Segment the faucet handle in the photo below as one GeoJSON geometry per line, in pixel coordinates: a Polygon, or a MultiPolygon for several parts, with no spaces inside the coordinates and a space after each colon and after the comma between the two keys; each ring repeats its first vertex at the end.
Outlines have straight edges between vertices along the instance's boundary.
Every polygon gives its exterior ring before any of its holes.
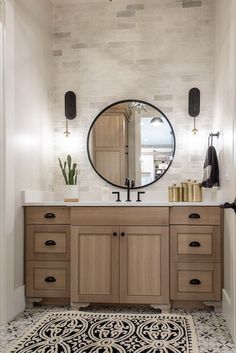
{"type": "Polygon", "coordinates": [[[111,193],[117,195],[117,197],[116,202],[121,202],[120,196],[120,192],[113,192],[111,193]]]}
{"type": "Polygon", "coordinates": [[[138,191],[137,194],[137,198],[136,202],[142,202],[141,198],[140,197],[141,194],[145,194],[145,192],[143,191],[138,191]]]}
{"type": "Polygon", "coordinates": [[[131,183],[131,188],[134,188],[135,184],[134,180],[132,178],[131,183]]]}

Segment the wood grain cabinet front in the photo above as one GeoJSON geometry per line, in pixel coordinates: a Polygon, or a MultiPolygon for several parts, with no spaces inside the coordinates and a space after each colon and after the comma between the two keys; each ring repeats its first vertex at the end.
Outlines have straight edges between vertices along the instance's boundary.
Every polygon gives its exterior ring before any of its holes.
{"type": "Polygon", "coordinates": [[[120,228],[120,302],[125,303],[169,304],[169,231],[168,227],[162,226],[157,227],[145,226],[130,226],[126,227],[122,226],[120,228]]]}
{"type": "Polygon", "coordinates": [[[169,240],[168,227],[160,227],[122,226],[118,227],[104,226],[79,226],[73,227],[72,236],[72,302],[102,302],[125,303],[140,303],[165,304],[169,303],[169,240]]]}
{"type": "Polygon", "coordinates": [[[207,206],[177,206],[163,207],[127,206],[107,207],[85,206],[75,207],[53,206],[33,207],[26,207],[25,217],[26,225],[26,297],[32,298],[70,298],[71,302],[76,304],[97,303],[151,304],[155,307],[169,307],[171,301],[220,301],[223,284],[223,222],[222,213],[219,207],[207,206]]]}
{"type": "Polygon", "coordinates": [[[223,257],[223,252],[222,215],[219,207],[191,207],[172,207],[170,211],[170,278],[170,288],[171,286],[170,296],[171,300],[206,301],[221,301],[223,257]]]}
{"type": "Polygon", "coordinates": [[[70,263],[67,261],[27,261],[26,268],[26,297],[43,298],[59,298],[57,297],[64,298],[70,297],[70,263]]]}
{"type": "Polygon", "coordinates": [[[25,212],[26,230],[26,241],[25,248],[26,252],[25,256],[26,262],[25,268],[26,280],[26,297],[31,298],[70,298],[70,222],[70,207],[46,207],[27,207],[25,212]]]}
{"type": "Polygon", "coordinates": [[[220,264],[218,263],[178,263],[171,263],[171,300],[190,300],[219,301],[221,298],[221,283],[220,264]]]}
{"type": "Polygon", "coordinates": [[[71,251],[72,286],[72,291],[71,298],[72,302],[87,302],[114,303],[119,302],[119,255],[120,251],[119,246],[119,230],[117,227],[109,226],[79,226],[75,227],[72,227],[71,251]]]}
{"type": "Polygon", "coordinates": [[[61,225],[28,225],[26,231],[26,260],[70,260],[70,227],[61,225]]]}
{"type": "Polygon", "coordinates": [[[45,225],[54,224],[70,224],[70,208],[68,207],[48,207],[44,206],[42,207],[27,207],[26,210],[26,224],[41,224],[45,225]]]}

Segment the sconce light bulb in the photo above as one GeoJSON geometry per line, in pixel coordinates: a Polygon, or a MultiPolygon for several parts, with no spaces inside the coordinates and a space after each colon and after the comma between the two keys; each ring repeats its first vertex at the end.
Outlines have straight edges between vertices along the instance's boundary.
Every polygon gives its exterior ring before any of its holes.
{"type": "Polygon", "coordinates": [[[70,135],[70,132],[69,131],[65,131],[64,134],[67,139],[70,135]]]}

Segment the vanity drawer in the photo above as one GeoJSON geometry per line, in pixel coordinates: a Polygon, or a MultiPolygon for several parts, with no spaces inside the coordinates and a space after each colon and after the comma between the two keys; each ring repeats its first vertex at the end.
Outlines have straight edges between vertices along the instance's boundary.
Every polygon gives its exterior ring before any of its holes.
{"type": "Polygon", "coordinates": [[[170,226],[170,247],[171,255],[170,257],[172,262],[220,262],[220,226],[170,226]]]}
{"type": "Polygon", "coordinates": [[[26,297],[58,297],[65,298],[70,296],[70,262],[59,262],[27,261],[26,266],[27,281],[26,286],[26,297]]]}
{"type": "Polygon", "coordinates": [[[221,296],[220,263],[206,263],[202,264],[196,263],[171,263],[171,300],[220,300],[221,296]]]}
{"type": "Polygon", "coordinates": [[[71,225],[110,225],[114,226],[127,225],[147,225],[151,226],[158,225],[169,225],[169,207],[144,207],[140,206],[132,207],[125,206],[121,207],[117,206],[111,207],[71,207],[71,225]]]}
{"type": "Polygon", "coordinates": [[[26,260],[70,260],[70,227],[62,225],[28,225],[26,231],[26,260]]]}
{"type": "Polygon", "coordinates": [[[27,207],[26,210],[26,224],[70,224],[70,208],[68,207],[49,207],[43,206],[45,207],[27,207]]]}
{"type": "Polygon", "coordinates": [[[181,224],[186,225],[190,224],[195,225],[220,225],[221,211],[219,207],[195,206],[185,206],[180,206],[178,207],[171,207],[170,210],[170,224],[181,224]]]}

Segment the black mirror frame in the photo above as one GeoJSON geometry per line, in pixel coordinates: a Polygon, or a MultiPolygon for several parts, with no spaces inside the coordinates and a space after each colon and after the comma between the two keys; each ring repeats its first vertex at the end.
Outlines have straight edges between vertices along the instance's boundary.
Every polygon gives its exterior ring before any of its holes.
{"type": "Polygon", "coordinates": [[[165,118],[169,124],[172,130],[174,142],[173,157],[170,163],[164,173],[160,175],[161,176],[157,179],[148,184],[141,186],[135,187],[131,190],[137,189],[135,190],[140,189],[151,185],[155,183],[163,177],[166,173],[170,167],[173,161],[175,155],[176,147],[176,139],[173,127],[166,115],[159,109],[155,106],[152,104],[145,101],[134,99],[125,99],[127,100],[123,100],[115,102],[111,104],[105,108],[96,116],[91,125],[88,132],[87,139],[87,153],[89,161],[95,172],[105,181],[111,185],[115,187],[123,189],[128,189],[124,186],[117,185],[111,182],[106,179],[98,172],[93,164],[90,154],[89,149],[89,141],[91,132],[94,125],[100,116],[107,110],[115,105],[123,103],[134,102],[139,102],[149,106],[156,110],[165,117],[165,118]]]}

